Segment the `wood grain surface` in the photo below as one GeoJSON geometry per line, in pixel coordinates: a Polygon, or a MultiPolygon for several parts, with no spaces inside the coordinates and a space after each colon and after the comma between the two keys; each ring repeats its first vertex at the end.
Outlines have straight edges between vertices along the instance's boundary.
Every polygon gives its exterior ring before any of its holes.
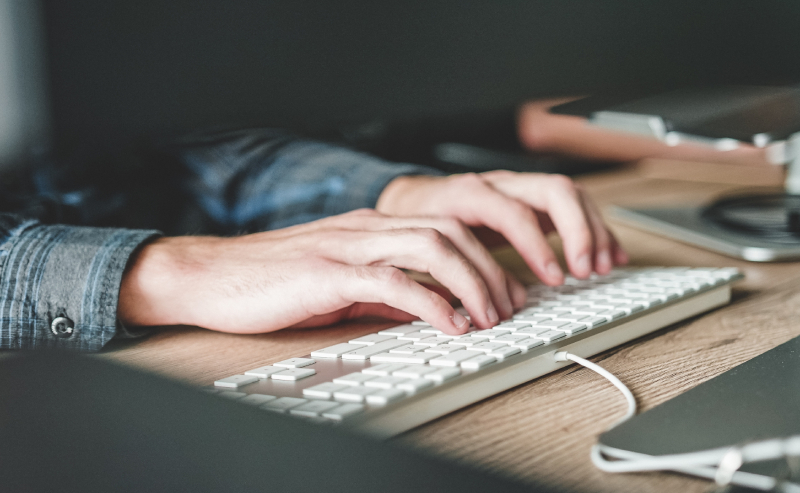
{"type": "MultiPolygon", "coordinates": [[[[676,491],[686,493],[710,491],[711,483],[671,473],[611,475],[593,468],[588,454],[598,435],[625,412],[625,402],[617,390],[594,373],[573,365],[451,414],[404,434],[395,440],[520,480],[534,480],[579,491],[610,492],[676,491]]],[[[732,304],[683,322],[591,358],[621,378],[633,391],[642,410],[647,410],[800,334],[800,263],[753,264],[729,258],[617,224],[610,224],[630,254],[632,265],[736,266],[747,276],[735,286],[732,304]]],[[[320,329],[284,331],[256,336],[227,335],[190,327],[164,328],[141,340],[115,343],[100,355],[193,384],[208,385],[215,379],[302,354],[395,324],[365,321],[320,329]]],[[[736,169],[736,179],[713,181],[713,174],[720,171],[718,164],[706,170],[701,163],[688,170],[704,179],[687,179],[687,167],[649,161],[645,167],[630,166],[618,171],[585,177],[579,180],[601,205],[648,205],[704,202],[723,192],[741,188],[743,184],[780,185],[780,176],[774,170],[736,169]]],[[[527,280],[531,275],[513,252],[500,250],[497,257],[527,280]]]]}

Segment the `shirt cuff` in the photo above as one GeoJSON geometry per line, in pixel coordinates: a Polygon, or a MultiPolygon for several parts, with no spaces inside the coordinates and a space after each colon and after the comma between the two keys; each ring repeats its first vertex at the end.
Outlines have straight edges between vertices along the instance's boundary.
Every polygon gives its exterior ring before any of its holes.
{"type": "Polygon", "coordinates": [[[56,225],[42,225],[33,221],[22,224],[8,235],[0,247],[0,347],[19,349],[61,348],[88,351],[100,350],[116,334],[118,329],[117,310],[119,292],[122,276],[130,257],[142,243],[160,234],[156,231],[80,227],[56,225]]]}

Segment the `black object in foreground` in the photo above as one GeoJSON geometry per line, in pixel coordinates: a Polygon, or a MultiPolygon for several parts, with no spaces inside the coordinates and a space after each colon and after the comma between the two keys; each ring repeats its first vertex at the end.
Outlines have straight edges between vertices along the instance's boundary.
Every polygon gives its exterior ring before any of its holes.
{"type": "Polygon", "coordinates": [[[426,492],[547,491],[527,487],[415,452],[401,446],[351,435],[330,427],[309,424],[199,392],[186,386],[91,357],[57,353],[41,353],[10,357],[0,363],[0,492],[76,492],[254,492],[426,492]]]}

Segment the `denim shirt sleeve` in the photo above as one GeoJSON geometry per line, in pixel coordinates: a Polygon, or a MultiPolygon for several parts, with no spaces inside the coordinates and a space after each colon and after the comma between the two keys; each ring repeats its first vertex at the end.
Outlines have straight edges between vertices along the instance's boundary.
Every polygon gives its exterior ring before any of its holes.
{"type": "Polygon", "coordinates": [[[45,225],[10,214],[0,214],[0,348],[26,349],[59,348],[97,351],[118,333],[117,308],[119,291],[122,275],[131,254],[145,241],[160,233],[153,231],[50,225],[45,225]]]}
{"type": "Polygon", "coordinates": [[[205,213],[227,233],[251,232],[281,228],[361,208],[374,208],[381,193],[388,183],[399,176],[420,174],[429,175],[442,174],[438,170],[423,166],[393,163],[351,149],[316,141],[301,139],[279,130],[267,129],[251,129],[189,137],[180,144],[179,157],[189,174],[185,182],[190,194],[205,213]]]}

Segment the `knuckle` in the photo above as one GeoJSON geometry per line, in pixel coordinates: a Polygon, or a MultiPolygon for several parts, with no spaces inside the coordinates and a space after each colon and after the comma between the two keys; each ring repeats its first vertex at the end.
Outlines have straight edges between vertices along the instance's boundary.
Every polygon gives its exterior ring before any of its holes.
{"type": "Polygon", "coordinates": [[[567,191],[572,193],[576,193],[576,186],[573,180],[567,176],[558,174],[555,174],[550,177],[551,182],[551,186],[562,191],[567,191]]]}
{"type": "Polygon", "coordinates": [[[462,174],[453,176],[453,181],[458,183],[459,185],[464,186],[470,188],[481,186],[485,186],[485,182],[481,176],[475,173],[466,173],[462,174]]]}
{"type": "Polygon", "coordinates": [[[463,237],[467,235],[468,231],[467,227],[461,220],[454,218],[445,218],[440,220],[440,231],[445,231],[451,234],[459,237],[463,237]]]}
{"type": "Polygon", "coordinates": [[[429,248],[440,249],[445,247],[446,241],[445,237],[441,232],[434,228],[418,228],[413,230],[413,234],[417,236],[420,243],[429,248]]]}
{"type": "Polygon", "coordinates": [[[368,271],[370,279],[378,282],[382,284],[396,285],[400,284],[404,284],[407,278],[405,274],[400,269],[393,267],[374,267],[368,271]]]}

